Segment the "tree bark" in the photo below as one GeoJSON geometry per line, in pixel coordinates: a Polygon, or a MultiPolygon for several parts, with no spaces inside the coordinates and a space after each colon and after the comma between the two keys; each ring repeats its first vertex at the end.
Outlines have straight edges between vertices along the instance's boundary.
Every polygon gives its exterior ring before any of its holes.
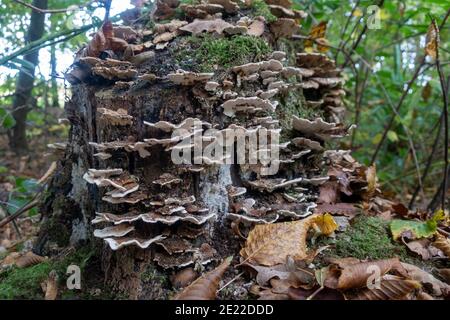
{"type": "MultiPolygon", "coordinates": [[[[34,51],[23,56],[23,59],[31,63],[33,67],[22,66],[24,70],[20,70],[16,84],[16,88],[14,96],[12,116],[15,118],[16,124],[9,133],[9,143],[12,150],[18,154],[24,154],[28,148],[26,136],[26,123],[27,115],[31,107],[32,92],[34,81],[35,67],[39,61],[39,51],[34,51]]],[[[31,13],[31,18],[29,28],[26,35],[26,42],[28,43],[39,39],[43,36],[45,25],[45,14],[33,10],[31,13]]],[[[33,5],[38,8],[47,9],[48,0],[34,0],[33,5]]]]}

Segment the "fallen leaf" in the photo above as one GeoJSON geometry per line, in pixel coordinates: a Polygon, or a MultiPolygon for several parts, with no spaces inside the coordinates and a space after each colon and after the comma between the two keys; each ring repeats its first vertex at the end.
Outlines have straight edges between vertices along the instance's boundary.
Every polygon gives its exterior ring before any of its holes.
{"type": "Polygon", "coordinates": [[[417,254],[424,260],[429,260],[432,256],[428,248],[430,244],[430,241],[426,239],[419,239],[421,240],[417,240],[408,242],[404,242],[408,249],[417,254]]]}
{"type": "Polygon", "coordinates": [[[46,280],[44,285],[45,289],[45,300],[56,300],[58,293],[58,278],[57,274],[55,270],[52,270],[49,275],[47,280],[46,280]]]}
{"type": "Polygon", "coordinates": [[[48,258],[41,256],[37,255],[30,251],[20,257],[15,261],[15,265],[20,268],[24,268],[38,264],[43,262],[48,258]]]}
{"type": "Polygon", "coordinates": [[[325,214],[317,216],[314,223],[319,229],[321,233],[322,234],[328,236],[330,235],[337,229],[338,225],[331,215],[329,213],[325,213],[325,214]]]}
{"type": "Polygon", "coordinates": [[[109,49],[109,41],[114,35],[113,27],[112,22],[108,20],[102,26],[93,37],[87,46],[86,51],[86,55],[93,57],[98,57],[102,51],[109,49]]]}
{"type": "MultiPolygon", "coordinates": [[[[247,261],[253,264],[271,266],[284,263],[289,255],[296,260],[301,260],[308,257],[308,251],[306,243],[306,239],[308,231],[321,215],[313,215],[301,220],[297,221],[260,225],[255,226],[250,232],[245,245],[240,252],[241,256],[247,261]]],[[[327,232],[330,230],[320,230],[323,232],[327,232]]],[[[322,224],[319,223],[319,229],[322,224]]]]}
{"type": "Polygon", "coordinates": [[[175,296],[174,300],[214,300],[216,297],[216,292],[218,288],[219,283],[224,273],[231,263],[232,257],[229,257],[222,262],[218,267],[211,271],[203,275],[187,287],[181,292],[175,296]]]}
{"type": "Polygon", "coordinates": [[[437,232],[437,228],[438,222],[445,219],[445,215],[443,210],[439,210],[433,217],[428,220],[424,222],[420,221],[408,220],[403,220],[395,219],[390,222],[390,228],[394,241],[401,237],[405,237],[409,239],[414,239],[427,238],[433,236],[437,232]]]}
{"type": "Polygon", "coordinates": [[[446,256],[450,258],[450,240],[447,238],[441,235],[437,235],[436,239],[433,243],[433,246],[441,250],[446,256]]]}
{"type": "Polygon", "coordinates": [[[424,287],[429,287],[433,295],[437,296],[446,295],[450,290],[450,286],[434,277],[434,276],[416,266],[406,263],[401,263],[406,271],[409,278],[413,280],[417,281],[424,285],[424,287]]]}
{"type": "Polygon", "coordinates": [[[350,300],[404,300],[409,299],[410,296],[415,290],[420,288],[421,286],[419,282],[413,280],[403,279],[398,277],[388,276],[381,279],[380,283],[379,288],[367,288],[360,290],[355,293],[351,294],[345,294],[346,298],[350,300]]]}
{"type": "Polygon", "coordinates": [[[313,289],[293,288],[288,288],[288,295],[291,300],[307,300],[309,297],[309,300],[345,300],[344,295],[340,291],[333,289],[328,288],[324,288],[317,292],[317,288],[313,289]]]}
{"type": "Polygon", "coordinates": [[[438,274],[442,277],[447,284],[450,284],[450,268],[447,268],[443,269],[439,269],[437,270],[438,274]]]}
{"type": "Polygon", "coordinates": [[[358,263],[343,263],[339,266],[330,266],[328,271],[324,283],[325,286],[333,289],[346,289],[363,288],[367,286],[369,278],[377,272],[381,276],[391,271],[395,271],[402,275],[406,275],[406,272],[402,266],[398,258],[394,258],[390,259],[380,260],[375,261],[358,263]]]}

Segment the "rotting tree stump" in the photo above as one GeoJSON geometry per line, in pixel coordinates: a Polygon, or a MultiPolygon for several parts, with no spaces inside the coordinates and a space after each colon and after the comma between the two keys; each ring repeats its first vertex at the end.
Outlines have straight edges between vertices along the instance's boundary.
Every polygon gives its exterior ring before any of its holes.
{"type": "MultiPolygon", "coordinates": [[[[348,134],[342,122],[342,79],[333,61],[318,53],[302,53],[301,42],[290,38],[300,30],[295,19],[305,18],[304,12],[292,10],[286,2],[268,1],[272,7],[261,1],[259,6],[240,7],[232,1],[209,1],[209,5],[183,5],[176,11],[177,1],[162,1],[151,13],[128,26],[113,26],[107,21],[87,47],[80,51],[67,78],[72,84],[72,97],[65,107],[71,127],[67,148],[49,188],[49,193],[42,207],[43,226],[34,251],[47,255],[55,244],[60,247],[93,244],[98,248],[106,281],[118,292],[126,293],[130,298],[165,298],[158,285],[143,294],[142,273],[151,266],[158,272],[167,275],[187,267],[201,270],[229,255],[238,255],[240,240],[233,231],[247,229],[256,223],[270,223],[300,219],[312,213],[318,194],[318,186],[328,180],[324,155],[327,140],[348,134]],[[171,158],[172,152],[186,136],[173,133],[181,128],[193,134],[195,130],[203,133],[212,128],[222,133],[238,130],[248,139],[247,133],[267,134],[271,147],[279,151],[279,158],[270,162],[280,168],[274,174],[264,175],[264,164],[226,163],[205,156],[200,164],[174,164],[171,158]],[[173,20],[149,28],[150,22],[169,18],[173,20]],[[239,52],[225,52],[216,48],[242,48],[239,52]],[[261,17],[261,6],[267,9],[265,17],[261,17]],[[201,121],[195,128],[193,120],[201,121]]],[[[258,148],[249,150],[234,148],[230,160],[262,153],[258,148]]],[[[127,12],[124,18],[136,15],[139,10],[145,13],[148,7],[127,12]]],[[[204,148],[212,141],[204,138],[204,148]]]]}

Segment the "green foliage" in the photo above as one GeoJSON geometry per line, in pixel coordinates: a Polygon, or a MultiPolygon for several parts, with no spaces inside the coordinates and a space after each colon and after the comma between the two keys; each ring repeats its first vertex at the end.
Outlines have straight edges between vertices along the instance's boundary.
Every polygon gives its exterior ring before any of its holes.
{"type": "Polygon", "coordinates": [[[201,71],[212,71],[216,66],[220,68],[227,68],[236,65],[245,63],[251,60],[258,60],[270,52],[270,47],[263,39],[251,36],[238,35],[228,38],[215,38],[209,35],[202,37],[188,37],[186,40],[187,44],[185,49],[180,50],[176,55],[181,64],[185,61],[195,61],[201,71]]]}
{"type": "Polygon", "coordinates": [[[428,220],[424,222],[412,220],[405,220],[395,219],[391,221],[390,225],[390,229],[394,240],[399,239],[404,233],[410,238],[416,239],[423,238],[427,238],[433,236],[437,231],[438,222],[445,219],[445,215],[443,210],[439,210],[433,217],[428,220]]]}
{"type": "Polygon", "coordinates": [[[406,257],[407,255],[406,249],[400,244],[393,243],[389,233],[387,223],[383,220],[377,217],[358,216],[354,221],[352,225],[343,233],[337,236],[335,244],[335,254],[340,257],[354,257],[360,259],[365,259],[369,258],[372,260],[389,258],[397,256],[402,257],[406,257]]]}
{"type": "MultiPolygon", "coordinates": [[[[34,195],[38,191],[39,187],[35,179],[31,179],[20,177],[16,177],[10,176],[9,179],[15,184],[15,188],[9,193],[8,198],[8,204],[7,208],[10,213],[13,214],[31,200],[34,195]]],[[[32,208],[29,212],[29,216],[33,216],[37,214],[37,208],[32,208]]]]}
{"type": "Polygon", "coordinates": [[[0,128],[2,127],[7,129],[11,129],[15,124],[16,123],[14,118],[13,117],[8,111],[3,108],[0,108],[0,128]]]}

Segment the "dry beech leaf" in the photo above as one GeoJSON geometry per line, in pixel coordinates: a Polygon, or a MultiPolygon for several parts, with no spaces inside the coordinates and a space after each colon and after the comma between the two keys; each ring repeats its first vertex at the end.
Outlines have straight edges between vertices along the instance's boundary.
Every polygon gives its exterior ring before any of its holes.
{"type": "MultiPolygon", "coordinates": [[[[249,234],[244,248],[239,252],[246,262],[267,266],[271,266],[284,263],[289,255],[295,260],[302,260],[308,258],[308,249],[306,243],[307,232],[315,223],[320,228],[324,226],[320,219],[323,219],[323,215],[316,214],[302,220],[289,222],[278,223],[263,225],[257,225],[249,234]]],[[[322,233],[326,233],[330,230],[321,230],[322,233]]]]}
{"type": "Polygon", "coordinates": [[[402,263],[402,265],[411,279],[419,282],[425,286],[430,288],[432,294],[436,296],[447,295],[450,291],[450,286],[434,277],[434,276],[416,266],[406,263],[402,263]]]}
{"type": "MultiPolygon", "coordinates": [[[[307,52],[312,52],[313,50],[314,42],[319,39],[326,44],[325,33],[326,33],[327,25],[327,21],[323,21],[318,24],[312,27],[311,31],[310,32],[309,37],[304,43],[306,53],[307,52]]],[[[317,46],[317,50],[320,52],[327,52],[329,48],[328,46],[319,44],[317,46]]]]}
{"type": "Polygon", "coordinates": [[[98,57],[102,51],[109,49],[109,42],[112,37],[114,37],[114,31],[113,26],[111,21],[106,21],[98,31],[94,35],[92,39],[87,46],[86,51],[86,56],[98,57]]]}
{"type": "Polygon", "coordinates": [[[196,280],[176,296],[175,296],[174,300],[214,300],[216,297],[216,292],[218,288],[219,283],[224,273],[231,263],[232,257],[229,257],[222,262],[218,267],[202,276],[196,280]]]}
{"type": "Polygon", "coordinates": [[[434,59],[436,59],[437,53],[437,49],[439,46],[439,30],[437,26],[435,21],[433,20],[428,29],[426,37],[426,42],[425,53],[434,59]]]}
{"type": "Polygon", "coordinates": [[[441,235],[437,235],[436,239],[433,243],[433,246],[441,250],[446,256],[450,258],[450,240],[447,238],[441,235]]]}
{"type": "Polygon", "coordinates": [[[45,282],[43,286],[44,288],[45,286],[45,300],[56,300],[58,293],[58,278],[57,274],[55,270],[52,270],[49,274],[48,278],[45,282]]]}
{"type": "Polygon", "coordinates": [[[328,288],[324,288],[317,292],[317,288],[312,289],[294,288],[288,288],[288,295],[291,300],[308,300],[306,299],[313,300],[345,300],[344,295],[340,291],[333,289],[328,288]]]}
{"type": "Polygon", "coordinates": [[[367,288],[360,290],[355,293],[351,294],[346,294],[346,298],[350,300],[402,300],[409,299],[412,293],[417,289],[422,288],[419,282],[412,280],[405,279],[397,277],[390,276],[382,278],[379,284],[379,288],[367,288]]]}
{"type": "Polygon", "coordinates": [[[367,184],[367,195],[369,198],[373,196],[375,194],[377,186],[377,179],[376,170],[376,166],[375,164],[367,168],[366,174],[367,184]]]}
{"type": "Polygon", "coordinates": [[[38,264],[43,262],[48,258],[41,256],[37,255],[30,251],[31,252],[28,252],[24,255],[20,257],[15,261],[15,265],[20,268],[24,268],[38,264]]]}
{"type": "Polygon", "coordinates": [[[324,285],[327,287],[334,289],[350,289],[366,287],[369,277],[373,276],[375,271],[378,270],[380,275],[383,275],[394,269],[398,273],[404,276],[407,275],[406,271],[401,264],[398,258],[391,258],[393,259],[388,259],[369,262],[353,263],[341,262],[340,265],[330,266],[325,278],[324,285]]]}
{"type": "Polygon", "coordinates": [[[448,284],[450,284],[450,268],[446,268],[444,269],[438,269],[437,271],[441,278],[448,284]]]}

